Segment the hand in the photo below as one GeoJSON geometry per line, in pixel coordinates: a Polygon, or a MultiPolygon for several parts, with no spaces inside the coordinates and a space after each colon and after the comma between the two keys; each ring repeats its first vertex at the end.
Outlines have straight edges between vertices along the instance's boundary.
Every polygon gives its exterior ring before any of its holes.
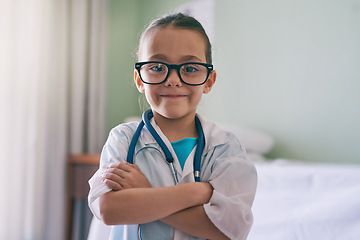
{"type": "Polygon", "coordinates": [[[103,172],[102,177],[105,184],[110,188],[115,191],[132,188],[147,188],[151,187],[146,177],[141,171],[137,165],[128,163],[121,163],[119,164],[115,164],[111,165],[103,172]]]}

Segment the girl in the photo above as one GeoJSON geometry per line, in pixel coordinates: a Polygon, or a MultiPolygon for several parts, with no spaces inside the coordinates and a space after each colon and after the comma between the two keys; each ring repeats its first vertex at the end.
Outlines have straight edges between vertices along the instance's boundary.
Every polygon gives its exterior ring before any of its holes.
{"type": "Polygon", "coordinates": [[[253,163],[246,158],[246,152],[232,133],[223,131],[214,124],[205,120],[196,114],[197,107],[203,94],[210,93],[216,79],[216,73],[212,68],[211,48],[209,40],[201,24],[192,17],[179,13],[155,20],[144,32],[141,37],[138,52],[139,62],[135,64],[134,79],[138,90],[145,95],[151,109],[144,114],[145,126],[134,123],[121,124],[112,130],[102,152],[100,168],[90,180],[89,204],[94,215],[108,225],[114,225],[110,239],[246,239],[253,221],[251,209],[256,189],[257,175],[253,163]],[[133,161],[137,165],[126,162],[133,161]]]}

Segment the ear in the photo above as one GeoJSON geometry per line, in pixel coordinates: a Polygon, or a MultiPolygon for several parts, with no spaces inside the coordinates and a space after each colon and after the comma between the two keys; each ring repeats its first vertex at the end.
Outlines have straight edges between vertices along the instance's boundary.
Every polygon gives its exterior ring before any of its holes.
{"type": "Polygon", "coordinates": [[[212,88],[216,81],[216,72],[214,69],[210,74],[208,79],[204,85],[204,88],[203,93],[206,94],[210,92],[212,88]]]}
{"type": "Polygon", "coordinates": [[[137,87],[137,88],[140,93],[144,93],[145,92],[144,83],[141,81],[140,76],[137,70],[135,68],[134,73],[134,81],[137,87]]]}

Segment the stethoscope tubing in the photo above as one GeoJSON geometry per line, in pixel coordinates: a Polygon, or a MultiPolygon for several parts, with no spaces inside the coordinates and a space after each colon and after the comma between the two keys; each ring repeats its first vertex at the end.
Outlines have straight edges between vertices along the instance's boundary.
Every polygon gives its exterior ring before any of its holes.
{"type": "MultiPolygon", "coordinates": [[[[145,125],[146,127],[155,140],[159,145],[165,155],[166,160],[168,163],[174,179],[176,185],[179,181],[177,176],[177,172],[174,166],[173,162],[174,160],[170,151],[164,142],[151,124],[149,120],[153,117],[153,113],[151,108],[143,113],[143,120],[139,124],[134,134],[130,143],[127,158],[127,162],[133,164],[134,160],[135,148],[137,142],[140,136],[142,130],[145,125]]],[[[199,118],[195,115],[195,122],[198,132],[198,142],[194,158],[194,178],[196,182],[200,182],[200,176],[201,158],[205,145],[205,139],[203,130],[199,118]]],[[[138,226],[138,233],[137,231],[138,239],[140,240],[142,239],[141,234],[140,223],[138,226]]]]}
{"type": "MultiPolygon", "coordinates": [[[[149,120],[153,117],[153,113],[151,108],[143,113],[143,120],[139,124],[131,140],[128,152],[127,158],[127,162],[133,164],[136,144],[140,136],[142,130],[145,125],[146,127],[155,140],[159,145],[165,155],[166,160],[168,163],[174,179],[176,185],[178,182],[177,172],[173,163],[174,160],[170,151],[164,142],[151,124],[149,120]]],[[[200,182],[200,177],[201,157],[204,149],[205,143],[205,139],[203,130],[199,118],[195,115],[195,122],[198,132],[198,142],[197,147],[195,153],[193,164],[194,172],[194,178],[196,182],[200,182]]]]}

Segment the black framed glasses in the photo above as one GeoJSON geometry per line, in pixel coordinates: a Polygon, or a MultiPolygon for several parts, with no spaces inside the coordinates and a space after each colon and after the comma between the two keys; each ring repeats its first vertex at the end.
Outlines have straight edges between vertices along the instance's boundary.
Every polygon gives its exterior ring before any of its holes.
{"type": "Polygon", "coordinates": [[[213,65],[204,63],[195,62],[191,62],[183,63],[178,65],[174,64],[168,64],[163,62],[155,61],[148,61],[146,62],[141,62],[135,63],[135,68],[138,72],[142,81],[147,84],[152,84],[152,85],[164,83],[167,79],[172,69],[176,69],[179,77],[182,82],[188,85],[196,86],[204,84],[207,80],[210,74],[213,69],[213,65]]]}

